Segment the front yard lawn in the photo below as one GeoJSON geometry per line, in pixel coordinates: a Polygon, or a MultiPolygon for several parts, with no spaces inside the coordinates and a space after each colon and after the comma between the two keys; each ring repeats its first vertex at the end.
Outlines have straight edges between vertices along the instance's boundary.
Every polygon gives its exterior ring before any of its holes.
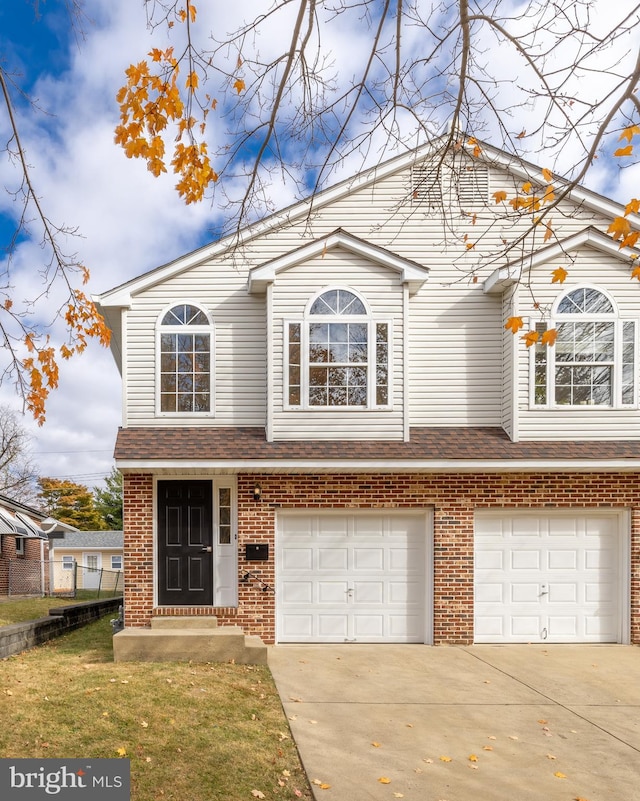
{"type": "Polygon", "coordinates": [[[108,617],[34,649],[0,661],[0,718],[8,724],[0,728],[0,757],[112,758],[125,757],[131,759],[132,801],[252,801],[256,798],[291,800],[312,798],[272,677],[267,667],[224,664],[168,663],[113,663],[112,632],[108,617]]]}
{"type": "Polygon", "coordinates": [[[71,605],[89,600],[95,599],[96,595],[95,591],[79,591],[75,597],[53,597],[49,596],[39,597],[3,597],[0,601],[0,626],[5,626],[10,624],[29,621],[47,616],[51,608],[71,605]]]}

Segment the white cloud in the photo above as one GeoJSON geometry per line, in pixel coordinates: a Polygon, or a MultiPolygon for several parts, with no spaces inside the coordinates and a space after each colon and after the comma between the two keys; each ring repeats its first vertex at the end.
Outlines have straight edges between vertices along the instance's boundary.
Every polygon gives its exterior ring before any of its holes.
{"type": "MultiPolygon", "coordinates": [[[[76,251],[92,272],[88,293],[102,292],[198,246],[208,238],[208,231],[219,229],[222,216],[207,203],[186,207],[173,190],[174,177],[153,178],[141,163],[127,159],[113,141],[113,130],[119,116],[114,97],[129,63],[143,58],[152,46],[164,46],[164,34],[147,32],[143,3],[126,0],[86,0],[87,15],[97,23],[88,27],[81,51],[74,50],[68,71],[59,75],[43,75],[34,90],[55,117],[25,118],[21,125],[38,192],[53,220],[78,227],[83,238],[70,240],[68,248],[76,251]]],[[[26,421],[36,438],[35,451],[43,475],[91,476],[108,474],[112,464],[111,453],[120,415],[120,380],[109,351],[92,345],[83,356],[61,366],[60,388],[50,398],[46,423],[41,429],[26,421]]],[[[353,12],[337,19],[337,25],[322,23],[322,44],[335,53],[330,72],[346,83],[352,79],[369,50],[372,35],[359,21],[357,3],[353,12]]],[[[221,39],[248,10],[256,14],[257,3],[198,3],[200,30],[218,32],[221,39]]],[[[296,11],[293,4],[269,22],[255,42],[264,61],[283,51],[284,20],[296,11]]],[[[609,165],[604,163],[593,172],[593,188],[615,192],[621,199],[635,194],[634,170],[612,179],[609,165]]],[[[513,55],[502,52],[491,60],[501,84],[501,105],[515,104],[517,71],[513,55]]],[[[16,294],[26,295],[32,289],[33,266],[41,255],[36,243],[24,243],[16,256],[16,294]]],[[[273,209],[285,207],[296,199],[296,184],[277,179],[268,193],[273,209]]],[[[405,31],[406,58],[426,53],[424,34],[417,26],[405,31]]],[[[605,92],[605,77],[594,74],[578,90],[595,98],[605,92]]],[[[332,178],[343,178],[362,166],[361,156],[354,155],[339,166],[332,178]]],[[[609,18],[612,4],[600,0],[591,6],[599,24],[609,18]]],[[[384,145],[382,131],[375,133],[368,163],[378,161],[384,145]]],[[[10,385],[0,387],[0,401],[18,405],[10,385]]],[[[230,177],[226,192],[235,198],[241,190],[240,181],[230,177]]],[[[223,119],[212,115],[218,136],[223,137],[223,119]]],[[[237,52],[229,50],[228,69],[234,72],[237,52]]],[[[632,5],[616,0],[616,14],[632,5]]],[[[513,120],[514,130],[530,123],[519,118],[513,120]]],[[[411,123],[400,120],[400,133],[405,135],[411,123]]],[[[568,162],[577,157],[577,149],[565,152],[568,162]]],[[[43,311],[51,312],[52,299],[43,311]]]]}

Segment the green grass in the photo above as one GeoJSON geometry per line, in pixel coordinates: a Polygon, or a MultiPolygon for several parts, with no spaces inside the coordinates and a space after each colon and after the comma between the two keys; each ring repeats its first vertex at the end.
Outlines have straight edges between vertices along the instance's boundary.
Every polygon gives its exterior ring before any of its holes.
{"type": "Polygon", "coordinates": [[[253,801],[255,789],[267,799],[312,799],[274,683],[267,667],[224,664],[168,663],[113,663],[110,620],[105,619],[24,653],[0,661],[0,719],[12,724],[0,728],[0,757],[116,758],[123,755],[131,759],[132,801],[253,801]]]}
{"type": "Polygon", "coordinates": [[[50,609],[54,607],[67,606],[96,598],[96,591],[78,591],[75,597],[52,597],[48,596],[28,598],[21,597],[17,598],[1,598],[0,603],[0,626],[32,620],[47,616],[50,609]]]}

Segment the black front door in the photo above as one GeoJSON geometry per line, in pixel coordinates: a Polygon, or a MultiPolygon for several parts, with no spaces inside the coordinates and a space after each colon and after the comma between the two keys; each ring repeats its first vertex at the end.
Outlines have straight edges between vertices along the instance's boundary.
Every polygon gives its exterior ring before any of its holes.
{"type": "Polygon", "coordinates": [[[210,481],[159,481],[157,486],[158,510],[158,605],[188,605],[207,606],[213,604],[212,485],[210,481]]]}

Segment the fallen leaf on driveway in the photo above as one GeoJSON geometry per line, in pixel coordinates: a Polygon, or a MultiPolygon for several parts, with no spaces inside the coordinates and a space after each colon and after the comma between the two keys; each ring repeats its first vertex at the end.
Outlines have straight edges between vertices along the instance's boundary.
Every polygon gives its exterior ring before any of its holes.
{"type": "Polygon", "coordinates": [[[451,762],[452,760],[452,758],[447,756],[440,756],[439,759],[444,762],[451,762]]]}
{"type": "Polygon", "coordinates": [[[383,776],[378,778],[378,782],[382,784],[389,784],[391,783],[391,779],[383,776]]]}
{"type": "Polygon", "coordinates": [[[252,790],[252,796],[259,799],[263,799],[265,798],[265,794],[257,789],[253,789],[255,790],[252,790]]]}
{"type": "Polygon", "coordinates": [[[554,773],[554,776],[560,779],[566,779],[567,777],[566,775],[559,771],[558,771],[554,773]]]}
{"type": "Polygon", "coordinates": [[[381,743],[374,741],[370,743],[372,744],[371,745],[376,748],[381,747],[381,743]]]}
{"type": "Polygon", "coordinates": [[[477,762],[478,760],[478,759],[477,755],[473,754],[471,754],[468,758],[469,761],[472,762],[477,762]]]}

